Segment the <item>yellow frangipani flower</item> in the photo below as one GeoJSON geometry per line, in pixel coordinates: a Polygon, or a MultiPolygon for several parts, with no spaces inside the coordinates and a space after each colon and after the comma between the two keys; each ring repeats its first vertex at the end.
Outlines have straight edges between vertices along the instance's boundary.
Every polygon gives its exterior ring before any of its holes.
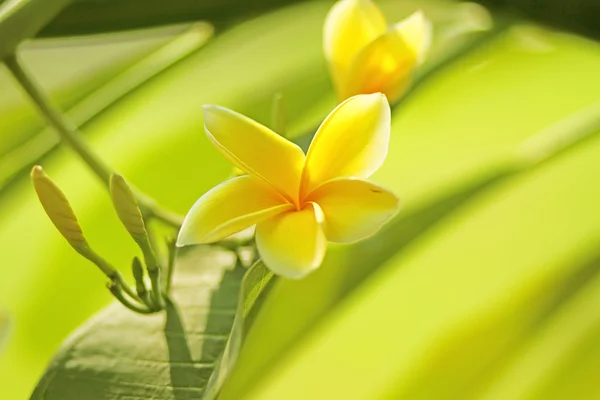
{"type": "Polygon", "coordinates": [[[341,0],[334,5],[327,16],[324,27],[324,51],[330,67],[336,89],[341,100],[357,94],[383,92],[392,101],[398,99],[408,87],[415,68],[423,62],[430,46],[432,33],[431,24],[419,10],[404,20],[388,28],[385,18],[376,4],[371,0],[341,0]]]}
{"type": "Polygon", "coordinates": [[[277,274],[290,278],[301,278],[321,264],[326,251],[327,241],[346,243],[357,241],[373,234],[398,210],[398,200],[394,194],[375,184],[365,180],[381,166],[387,154],[390,131],[390,108],[385,95],[378,93],[349,98],[332,111],[319,128],[306,155],[298,146],[258,123],[229,109],[213,105],[203,106],[206,135],[218,150],[237,167],[247,174],[233,178],[217,186],[202,196],[193,206],[185,218],[178,239],[179,246],[214,242],[256,224],[256,242],[258,250],[266,265],[277,274]]]}

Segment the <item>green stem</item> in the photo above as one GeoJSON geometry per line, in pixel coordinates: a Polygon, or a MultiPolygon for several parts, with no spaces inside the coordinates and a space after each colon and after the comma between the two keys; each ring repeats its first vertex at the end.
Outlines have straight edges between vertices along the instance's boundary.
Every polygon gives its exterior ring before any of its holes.
{"type": "Polygon", "coordinates": [[[74,248],[78,253],[93,263],[110,279],[112,283],[120,286],[131,297],[136,300],[141,301],[140,297],[137,294],[127,283],[121,274],[111,264],[89,247],[88,246],[81,248],[74,248]]]}
{"type": "Polygon", "coordinates": [[[133,311],[142,314],[151,314],[155,312],[144,305],[143,305],[129,298],[118,284],[110,283],[108,286],[108,288],[116,299],[122,304],[133,311]]]}
{"type": "Polygon", "coordinates": [[[118,272],[112,276],[111,279],[112,281],[117,283],[130,297],[137,301],[141,301],[141,299],[137,294],[125,280],[122,275],[118,272]]]}
{"type": "Polygon", "coordinates": [[[99,268],[110,280],[108,287],[111,292],[118,301],[131,310],[143,314],[150,314],[161,309],[154,306],[154,302],[149,299],[149,295],[144,290],[137,293],[125,280],[121,273],[114,268],[111,264],[96,253],[90,247],[83,250],[77,250],[80,254],[99,267],[99,268]]]}
{"type": "Polygon", "coordinates": [[[175,264],[176,252],[176,242],[174,239],[168,241],[167,245],[168,249],[168,256],[167,273],[165,285],[165,292],[168,296],[171,292],[172,283],[175,264]]]}
{"type": "Polygon", "coordinates": [[[138,202],[139,207],[145,220],[155,219],[161,221],[166,224],[177,230],[180,228],[183,222],[183,217],[168,210],[166,210],[156,206],[154,200],[142,194],[137,189],[131,188],[138,202]]]}
{"type": "Polygon", "coordinates": [[[165,309],[165,304],[163,294],[161,278],[161,268],[154,251],[147,237],[143,238],[145,239],[135,240],[141,250],[143,255],[151,285],[152,298],[159,310],[165,309]]]}
{"type": "MultiPolygon", "coordinates": [[[[5,64],[10,72],[35,104],[38,110],[56,131],[63,142],[67,144],[75,151],[107,188],[109,188],[110,177],[113,173],[112,169],[99,158],[82,138],[81,134],[73,124],[63,116],[60,110],[56,107],[30,74],[25,70],[15,55],[3,59],[5,64]]],[[[140,204],[140,208],[145,211],[146,216],[160,220],[177,229],[181,226],[182,218],[173,213],[159,208],[154,200],[136,190],[135,194],[140,204]]]]}
{"type": "Polygon", "coordinates": [[[61,112],[55,107],[47,96],[35,82],[33,78],[25,71],[15,56],[9,56],[4,61],[6,66],[15,78],[30,97],[40,112],[51,126],[55,128],[61,139],[75,150],[75,151],[101,180],[108,187],[110,176],[112,172],[106,165],[95,156],[90,148],[81,138],[74,125],[64,118],[61,112]]]}
{"type": "Polygon", "coordinates": [[[134,277],[136,284],[136,292],[141,300],[141,302],[147,305],[149,309],[156,310],[157,306],[152,299],[151,294],[148,290],[145,281],[145,275],[143,265],[138,257],[134,257],[132,261],[132,273],[134,277]]]}

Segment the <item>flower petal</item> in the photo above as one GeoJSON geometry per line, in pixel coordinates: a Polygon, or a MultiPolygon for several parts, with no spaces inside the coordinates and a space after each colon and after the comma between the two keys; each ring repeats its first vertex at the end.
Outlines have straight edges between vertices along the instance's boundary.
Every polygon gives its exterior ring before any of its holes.
{"type": "Polygon", "coordinates": [[[332,7],[326,18],[324,29],[324,49],[325,55],[331,66],[336,86],[341,89],[340,85],[345,81],[345,76],[354,58],[362,48],[386,31],[386,23],[385,18],[376,4],[370,0],[341,0],[332,7]]]}
{"type": "Polygon", "coordinates": [[[260,177],[291,202],[297,201],[301,173],[305,158],[304,154],[298,146],[278,135],[266,127],[247,117],[226,108],[213,105],[205,105],[203,108],[206,133],[215,146],[237,167],[249,174],[260,177]]]}
{"type": "Polygon", "coordinates": [[[432,24],[424,15],[421,11],[417,11],[399,23],[395,24],[394,28],[401,36],[407,46],[413,52],[419,63],[423,62],[431,45],[432,37],[432,24]]]}
{"type": "Polygon", "coordinates": [[[361,93],[372,93],[381,92],[386,94],[391,101],[398,99],[408,87],[417,64],[417,58],[414,52],[407,44],[397,29],[391,29],[364,48],[359,55],[355,58],[347,77],[347,81],[343,88],[347,91],[340,93],[345,97],[361,93]]]}
{"type": "Polygon", "coordinates": [[[393,193],[371,182],[359,179],[342,178],[329,181],[319,187],[308,196],[307,200],[319,204],[325,216],[325,233],[328,240],[333,242],[346,243],[354,242],[365,238],[373,234],[398,211],[399,200],[393,193]]]}
{"type": "Polygon", "coordinates": [[[367,95],[360,95],[347,99],[331,112],[319,128],[309,148],[303,173],[301,195],[305,195],[321,184],[331,179],[339,177],[354,177],[367,178],[381,166],[387,154],[390,132],[390,108],[385,96],[380,93],[367,95]]]}
{"type": "Polygon", "coordinates": [[[203,195],[193,206],[185,218],[177,240],[177,246],[215,242],[275,215],[279,214],[295,207],[288,203],[276,192],[270,188],[258,178],[245,175],[236,177],[222,183],[203,195]]]}
{"type": "Polygon", "coordinates": [[[320,266],[326,252],[327,242],[322,228],[323,214],[318,205],[309,202],[305,208],[299,211],[289,211],[273,217],[257,225],[256,232],[256,241],[258,250],[266,265],[276,274],[293,279],[299,279],[320,266]]]}

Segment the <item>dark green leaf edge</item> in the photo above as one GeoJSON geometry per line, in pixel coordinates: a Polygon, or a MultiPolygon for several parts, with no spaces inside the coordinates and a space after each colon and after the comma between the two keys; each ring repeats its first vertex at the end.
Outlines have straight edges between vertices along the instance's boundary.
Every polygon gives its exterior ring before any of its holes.
{"type": "Polygon", "coordinates": [[[167,6],[163,0],[125,0],[105,1],[82,1],[74,2],[40,32],[39,37],[45,37],[85,35],[135,29],[142,29],[158,26],[194,22],[202,20],[209,21],[220,28],[241,20],[250,18],[284,6],[298,2],[298,0],[266,0],[256,1],[218,0],[199,1],[195,0],[170,0],[167,6]]]}
{"type": "MultiPolygon", "coordinates": [[[[299,0],[268,0],[245,2],[234,0],[214,0],[206,1],[184,0],[172,0],[167,10],[161,0],[110,0],[98,1],[86,0],[73,3],[39,33],[42,37],[92,34],[127,29],[138,29],[153,26],[173,24],[204,19],[212,22],[219,26],[226,26],[237,20],[269,11],[283,6],[302,2],[299,0]]],[[[600,2],[593,0],[582,0],[565,4],[564,0],[549,0],[543,4],[527,0],[475,0],[499,14],[511,14],[516,17],[529,19],[534,22],[588,36],[595,39],[600,39],[600,2]]]]}
{"type": "Polygon", "coordinates": [[[256,310],[257,302],[268,292],[264,290],[273,282],[274,274],[268,270],[263,262],[260,260],[249,269],[244,278],[243,282],[236,315],[226,347],[208,383],[201,400],[212,400],[216,399],[222,387],[234,366],[238,358],[245,336],[253,320],[254,313],[251,311],[256,310]]]}

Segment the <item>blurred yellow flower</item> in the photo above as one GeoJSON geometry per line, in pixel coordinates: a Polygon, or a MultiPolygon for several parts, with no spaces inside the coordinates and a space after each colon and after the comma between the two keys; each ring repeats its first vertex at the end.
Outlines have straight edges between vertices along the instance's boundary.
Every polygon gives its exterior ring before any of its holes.
{"type": "Polygon", "coordinates": [[[368,237],[378,230],[398,210],[398,199],[389,191],[365,179],[380,167],[387,154],[390,131],[390,108],[386,97],[380,93],[350,97],[332,111],[318,129],[306,156],[298,146],[258,123],[229,109],[213,105],[203,106],[206,133],[209,139],[220,152],[247,175],[235,177],[215,187],[200,198],[191,209],[185,219],[178,238],[179,246],[214,242],[256,224],[256,241],[259,252],[266,265],[277,274],[290,278],[301,278],[320,265],[325,254],[327,241],[349,243],[368,237]]]}
{"type": "Polygon", "coordinates": [[[385,18],[377,5],[370,0],[341,0],[332,7],[326,19],[324,27],[324,52],[329,64],[335,87],[341,100],[357,94],[382,92],[393,102],[401,96],[407,88],[416,67],[422,63],[429,49],[432,35],[431,24],[419,10],[404,20],[388,28],[385,18]]]}

